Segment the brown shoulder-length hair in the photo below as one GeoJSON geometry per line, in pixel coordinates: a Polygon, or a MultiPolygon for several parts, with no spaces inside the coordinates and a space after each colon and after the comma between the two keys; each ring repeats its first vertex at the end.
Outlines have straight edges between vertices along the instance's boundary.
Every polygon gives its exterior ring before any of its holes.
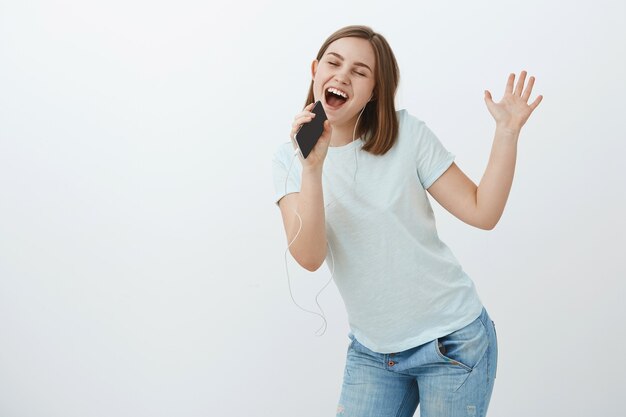
{"type": "MultiPolygon", "coordinates": [[[[361,25],[352,25],[341,28],[329,36],[322,45],[315,59],[320,60],[331,43],[341,38],[348,37],[356,37],[368,40],[373,48],[376,60],[374,74],[375,83],[372,100],[368,102],[359,120],[357,131],[359,137],[363,137],[364,145],[362,149],[376,155],[382,155],[391,149],[397,138],[399,128],[395,108],[395,96],[399,80],[399,69],[394,55],[390,46],[382,35],[373,31],[370,27],[361,25]]],[[[304,107],[314,101],[313,84],[312,80],[304,107]]]]}

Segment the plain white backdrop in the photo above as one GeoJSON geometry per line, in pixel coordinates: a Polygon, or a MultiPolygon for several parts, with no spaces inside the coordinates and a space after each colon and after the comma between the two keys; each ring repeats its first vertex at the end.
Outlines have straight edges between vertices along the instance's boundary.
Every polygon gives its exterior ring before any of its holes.
{"type": "MultiPolygon", "coordinates": [[[[272,184],[271,157],[278,144],[287,141],[293,116],[303,107],[310,79],[310,65],[325,37],[346,24],[366,24],[384,35],[394,49],[402,76],[396,104],[425,121],[452,153],[461,169],[478,184],[487,165],[495,124],[482,99],[487,88],[499,102],[509,73],[525,70],[536,79],[531,101],[540,93],[545,97],[521,132],[515,178],[504,216],[493,231],[481,231],[461,222],[432,201],[440,234],[475,282],[481,298],[495,322],[499,339],[499,366],[489,416],[620,416],[626,369],[622,359],[625,342],[626,210],[625,139],[626,7],[622,1],[507,1],[402,2],[396,1],[232,2],[118,0],[98,1],[59,0],[22,2],[0,1],[0,417],[332,416],[338,401],[348,340],[346,311],[333,283],[318,298],[329,322],[325,335],[314,336],[322,321],[296,308],[289,295],[284,254],[286,242],[272,184]]],[[[330,276],[326,266],[311,274],[288,259],[294,294],[300,304],[313,309],[315,295],[330,276]]]]}

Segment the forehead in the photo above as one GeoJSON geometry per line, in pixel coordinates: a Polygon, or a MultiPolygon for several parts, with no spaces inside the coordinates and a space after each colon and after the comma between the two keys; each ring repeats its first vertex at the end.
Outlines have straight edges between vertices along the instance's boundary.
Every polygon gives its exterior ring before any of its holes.
{"type": "Polygon", "coordinates": [[[369,41],[365,39],[353,37],[344,37],[336,40],[329,45],[324,54],[324,56],[328,55],[330,52],[334,52],[342,56],[347,61],[364,63],[373,69],[375,64],[375,57],[373,48],[369,41]]]}

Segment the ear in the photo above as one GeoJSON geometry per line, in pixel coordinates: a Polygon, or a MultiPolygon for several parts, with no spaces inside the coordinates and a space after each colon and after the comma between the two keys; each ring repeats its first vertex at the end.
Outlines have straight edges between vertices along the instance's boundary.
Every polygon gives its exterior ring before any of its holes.
{"type": "Polygon", "coordinates": [[[313,60],[311,67],[312,79],[314,78],[317,70],[317,68],[319,61],[317,60],[313,60]]]}

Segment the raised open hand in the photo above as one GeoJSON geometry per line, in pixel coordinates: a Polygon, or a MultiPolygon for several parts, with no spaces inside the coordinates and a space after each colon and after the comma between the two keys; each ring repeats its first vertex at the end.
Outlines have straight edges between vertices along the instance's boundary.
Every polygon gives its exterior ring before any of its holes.
{"type": "Polygon", "coordinates": [[[515,73],[510,73],[507,83],[504,95],[499,103],[495,103],[492,99],[491,93],[485,89],[485,100],[488,110],[494,118],[498,126],[519,131],[542,100],[543,96],[539,95],[531,105],[527,104],[531,93],[535,78],[531,76],[525,90],[522,92],[527,72],[523,70],[514,91],[513,89],[515,73]]]}

